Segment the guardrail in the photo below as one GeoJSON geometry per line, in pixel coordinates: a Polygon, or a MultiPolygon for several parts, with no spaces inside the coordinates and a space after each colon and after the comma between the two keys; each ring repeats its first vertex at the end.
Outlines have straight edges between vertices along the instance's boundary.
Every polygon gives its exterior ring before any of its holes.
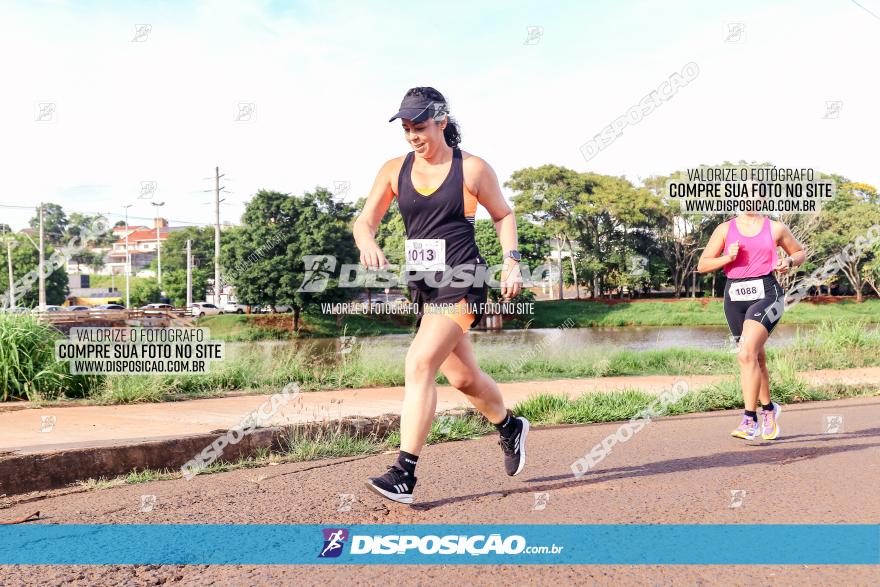
{"type": "Polygon", "coordinates": [[[195,327],[185,308],[173,308],[175,309],[145,310],[141,309],[119,310],[93,310],[71,311],[35,312],[41,321],[50,324],[62,330],[66,330],[72,327],[83,327],[94,326],[98,327],[121,326],[147,326],[158,327],[174,325],[195,327]]]}

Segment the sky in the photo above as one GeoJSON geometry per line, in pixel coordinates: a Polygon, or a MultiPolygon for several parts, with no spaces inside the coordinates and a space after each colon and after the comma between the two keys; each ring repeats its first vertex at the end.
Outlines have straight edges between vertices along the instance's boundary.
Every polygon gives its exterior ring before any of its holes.
{"type": "Polygon", "coordinates": [[[487,160],[503,184],[515,170],[552,163],[578,170],[625,177],[631,181],[699,165],[743,160],[838,173],[852,180],[880,186],[877,58],[880,41],[880,0],[844,0],[773,2],[628,1],[518,2],[84,2],[0,0],[0,122],[3,189],[0,195],[0,222],[23,229],[40,201],[59,203],[68,212],[103,212],[114,223],[129,203],[130,223],[150,223],[157,202],[172,225],[212,223],[213,169],[219,166],[226,189],[220,219],[237,224],[247,202],[259,188],[299,194],[323,185],[351,203],[367,194],[382,163],[409,150],[398,122],[388,123],[408,87],[430,85],[444,93],[463,132],[462,148],[487,160]],[[579,148],[689,63],[697,65],[697,76],[587,161],[579,148]]]}

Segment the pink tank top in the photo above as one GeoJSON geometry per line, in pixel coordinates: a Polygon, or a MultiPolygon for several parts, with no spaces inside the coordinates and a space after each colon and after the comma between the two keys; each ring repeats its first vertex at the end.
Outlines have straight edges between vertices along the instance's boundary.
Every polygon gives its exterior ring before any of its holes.
{"type": "Polygon", "coordinates": [[[772,272],[777,262],[777,255],[776,244],[772,236],[770,219],[765,217],[762,227],[758,234],[752,237],[744,236],[738,231],[735,218],[731,219],[725,242],[724,254],[726,254],[733,243],[739,240],[739,251],[735,260],[723,267],[728,278],[734,279],[763,276],[772,272]]]}

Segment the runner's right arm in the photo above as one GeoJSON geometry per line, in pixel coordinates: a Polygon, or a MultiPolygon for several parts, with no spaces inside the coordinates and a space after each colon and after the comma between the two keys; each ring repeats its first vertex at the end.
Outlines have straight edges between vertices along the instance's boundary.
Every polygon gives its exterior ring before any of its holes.
{"type": "MultiPolygon", "coordinates": [[[[700,273],[706,273],[715,271],[723,267],[735,259],[736,254],[726,254],[719,256],[723,251],[727,229],[727,223],[723,223],[715,229],[706,246],[699,260],[697,270],[700,273]]],[[[738,248],[738,241],[730,247],[736,251],[738,248]]]]}
{"type": "Polygon", "coordinates": [[[376,232],[394,197],[392,186],[392,179],[395,172],[399,172],[400,166],[398,159],[394,159],[385,163],[378,174],[363,209],[353,225],[353,235],[360,252],[360,263],[368,268],[383,268],[388,265],[388,261],[375,239],[376,232]]]}

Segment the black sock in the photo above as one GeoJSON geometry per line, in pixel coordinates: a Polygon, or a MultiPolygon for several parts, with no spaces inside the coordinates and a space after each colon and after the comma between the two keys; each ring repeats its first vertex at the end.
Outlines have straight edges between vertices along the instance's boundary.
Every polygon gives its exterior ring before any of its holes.
{"type": "Polygon", "coordinates": [[[772,401],[769,404],[765,405],[762,404],[762,410],[766,412],[769,412],[774,410],[774,405],[772,401]]]}
{"type": "Polygon", "coordinates": [[[752,420],[757,421],[757,411],[752,411],[746,410],[745,409],[744,414],[752,419],[752,420]]]}
{"type": "Polygon", "coordinates": [[[514,432],[515,428],[514,423],[515,419],[510,411],[508,410],[505,420],[500,423],[494,425],[499,432],[502,436],[507,437],[514,432]]]}
{"type": "Polygon", "coordinates": [[[419,457],[410,453],[401,450],[398,457],[396,464],[399,468],[407,472],[409,475],[414,477],[415,468],[419,457]]]}

